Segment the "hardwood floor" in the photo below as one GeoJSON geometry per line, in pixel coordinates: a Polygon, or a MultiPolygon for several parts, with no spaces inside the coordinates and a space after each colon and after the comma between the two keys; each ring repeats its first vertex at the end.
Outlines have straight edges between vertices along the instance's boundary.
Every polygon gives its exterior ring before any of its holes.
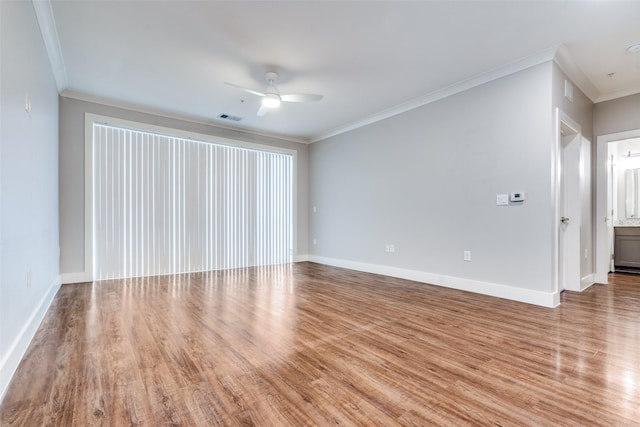
{"type": "Polygon", "coordinates": [[[307,263],[292,265],[62,286],[15,375],[0,408],[1,426],[248,425],[380,425],[623,426],[640,425],[640,276],[612,275],[611,285],[595,285],[582,293],[563,293],[561,307],[550,309],[423,284],[307,263]]]}

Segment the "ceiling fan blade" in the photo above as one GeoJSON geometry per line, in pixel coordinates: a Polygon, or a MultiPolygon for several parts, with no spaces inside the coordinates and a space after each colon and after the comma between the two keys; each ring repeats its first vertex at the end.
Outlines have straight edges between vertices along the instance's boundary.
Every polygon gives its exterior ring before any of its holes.
{"type": "Polygon", "coordinates": [[[261,92],[260,92],[250,89],[237,85],[227,82],[225,82],[225,84],[230,86],[253,94],[259,96],[265,96],[265,94],[261,92]]]}
{"type": "Polygon", "coordinates": [[[267,112],[271,109],[261,105],[258,111],[257,112],[257,116],[260,117],[261,117],[267,114],[267,112]]]}
{"type": "Polygon", "coordinates": [[[322,99],[324,95],[312,94],[288,94],[286,95],[281,95],[280,97],[283,102],[309,102],[318,101],[322,99]]]}

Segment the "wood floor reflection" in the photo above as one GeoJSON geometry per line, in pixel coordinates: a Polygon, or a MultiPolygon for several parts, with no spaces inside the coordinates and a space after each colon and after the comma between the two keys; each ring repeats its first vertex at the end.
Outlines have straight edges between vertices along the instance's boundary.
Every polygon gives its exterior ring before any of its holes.
{"type": "Polygon", "coordinates": [[[561,307],[550,309],[423,284],[308,263],[292,265],[62,286],[15,375],[0,408],[1,426],[248,425],[278,426],[323,425],[392,425],[631,426],[640,423],[640,276],[612,274],[610,286],[596,285],[582,293],[563,293],[561,307]]]}

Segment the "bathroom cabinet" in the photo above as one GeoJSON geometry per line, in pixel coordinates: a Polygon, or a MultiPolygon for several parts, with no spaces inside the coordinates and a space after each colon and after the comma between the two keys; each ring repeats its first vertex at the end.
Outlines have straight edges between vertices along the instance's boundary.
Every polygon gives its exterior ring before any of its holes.
{"type": "Polygon", "coordinates": [[[640,227],[614,227],[614,234],[615,238],[614,245],[614,265],[617,267],[629,267],[640,268],[640,227]]]}

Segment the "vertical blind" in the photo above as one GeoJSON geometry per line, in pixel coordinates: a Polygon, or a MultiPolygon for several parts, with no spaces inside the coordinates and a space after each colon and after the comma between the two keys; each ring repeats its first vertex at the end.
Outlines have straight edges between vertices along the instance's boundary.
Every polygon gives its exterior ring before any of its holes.
{"type": "Polygon", "coordinates": [[[93,274],[95,280],[214,270],[291,262],[292,257],[293,189],[293,157],[289,154],[255,150],[212,143],[93,123],[93,274]]]}

